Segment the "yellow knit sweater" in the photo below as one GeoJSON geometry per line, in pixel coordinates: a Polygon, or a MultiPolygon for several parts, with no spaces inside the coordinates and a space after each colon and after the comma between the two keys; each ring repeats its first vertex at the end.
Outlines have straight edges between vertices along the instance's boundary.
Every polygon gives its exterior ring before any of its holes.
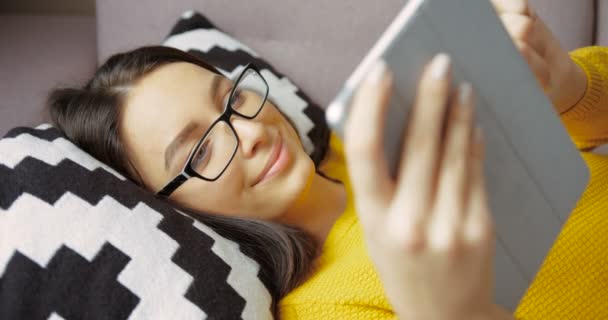
{"type": "MultiPolygon", "coordinates": [[[[515,312],[517,319],[608,319],[608,157],[581,152],[590,170],[591,180],[576,208],[572,213],[530,287],[515,312]]],[[[333,227],[324,245],[313,276],[281,301],[282,316],[286,319],[370,319],[392,319],[396,318],[385,296],[381,283],[367,254],[361,229],[354,208],[352,192],[345,165],[341,141],[333,134],[329,144],[335,156],[327,165],[327,174],[344,182],[349,199],[346,210],[333,227]]],[[[571,53],[572,59],[584,69],[588,78],[587,90],[581,101],[564,115],[562,119],[574,143],[582,150],[608,142],[608,48],[590,47],[577,50],[571,53]]]]}

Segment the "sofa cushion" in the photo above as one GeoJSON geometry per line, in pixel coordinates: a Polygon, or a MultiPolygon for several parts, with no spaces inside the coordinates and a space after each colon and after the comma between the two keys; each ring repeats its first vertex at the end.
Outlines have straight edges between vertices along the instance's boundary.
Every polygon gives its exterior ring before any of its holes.
{"type": "MultiPolygon", "coordinates": [[[[358,0],[309,1],[291,0],[276,1],[270,0],[251,1],[247,0],[233,0],[228,2],[221,0],[175,0],[161,2],[150,0],[133,1],[113,0],[97,0],[99,58],[101,62],[111,54],[146,44],[157,43],[159,36],[167,31],[173,23],[173,18],[188,8],[203,12],[224,30],[253,48],[280,70],[291,77],[313,100],[326,107],[349,75],[381,33],[395,16],[406,0],[386,0],[381,2],[358,0]]],[[[591,44],[593,33],[594,0],[531,0],[566,48],[570,49],[591,44]]]]}
{"type": "Polygon", "coordinates": [[[173,23],[174,17],[189,9],[204,13],[226,32],[254,49],[277,69],[298,83],[299,87],[324,108],[334,96],[343,82],[383,30],[394,17],[405,0],[384,0],[381,5],[372,1],[334,0],[330,1],[270,0],[251,1],[245,0],[235,0],[227,2],[222,0],[176,0],[159,3],[153,0],[142,0],[137,2],[117,0],[97,1],[99,55],[100,62],[111,54],[131,49],[141,45],[157,43],[160,35],[164,35],[173,23]]]}

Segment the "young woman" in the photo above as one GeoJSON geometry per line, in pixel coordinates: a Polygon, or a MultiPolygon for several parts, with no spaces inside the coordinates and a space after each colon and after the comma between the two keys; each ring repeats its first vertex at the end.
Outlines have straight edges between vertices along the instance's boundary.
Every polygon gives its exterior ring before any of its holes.
{"type": "MultiPolygon", "coordinates": [[[[399,317],[403,319],[505,319],[512,317],[493,303],[491,295],[493,230],[483,184],[482,167],[483,139],[473,122],[474,93],[470,85],[464,84],[456,91],[449,87],[450,67],[448,55],[438,55],[422,76],[398,181],[389,180],[380,146],[384,113],[391,86],[390,74],[380,62],[357,93],[344,144],[332,135],[330,152],[317,168],[305,152],[292,125],[267,98],[268,86],[253,66],[245,69],[238,79],[226,79],[206,63],[178,50],[161,47],[147,47],[111,57],[83,88],[56,90],[49,99],[53,123],[81,148],[118,170],[136,183],[181,208],[191,210],[220,233],[236,241],[257,257],[276,301],[275,312],[285,318],[318,319],[375,319],[399,317]],[[439,144],[443,122],[447,121],[445,143],[439,144]]],[[[594,117],[574,117],[566,122],[571,133],[590,148],[608,139],[598,136],[601,121],[606,121],[608,110],[591,110],[586,92],[589,70],[574,62],[524,1],[494,1],[506,27],[562,117],[594,111],[594,117]]],[[[608,95],[608,86],[599,92],[593,79],[587,92],[608,95]]],[[[608,53],[596,48],[589,56],[608,53]]]]}

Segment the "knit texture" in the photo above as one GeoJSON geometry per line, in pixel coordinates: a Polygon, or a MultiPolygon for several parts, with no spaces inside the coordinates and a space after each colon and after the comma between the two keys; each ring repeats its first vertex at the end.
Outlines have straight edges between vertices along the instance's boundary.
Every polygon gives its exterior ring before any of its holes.
{"type": "MultiPolygon", "coordinates": [[[[569,218],[515,313],[518,319],[608,319],[608,255],[605,251],[608,245],[608,157],[581,152],[591,172],[591,180],[576,208],[569,218]]],[[[324,245],[313,276],[293,291],[281,301],[282,316],[286,319],[367,319],[396,319],[374,267],[367,253],[361,228],[355,212],[351,187],[346,168],[342,143],[333,133],[329,142],[333,157],[325,166],[327,175],[343,181],[347,191],[348,201],[346,210],[333,227],[324,245]]],[[[589,79],[586,93],[578,103],[561,117],[574,143],[581,149],[587,149],[608,141],[608,48],[590,47],[577,50],[571,53],[572,59],[584,69],[589,79]]]]}
{"type": "Polygon", "coordinates": [[[310,278],[281,301],[281,312],[284,319],[324,319],[367,319],[371,320],[380,319],[395,319],[392,309],[387,300],[383,290],[382,284],[366,251],[362,230],[355,212],[352,190],[346,168],[342,142],[333,132],[330,139],[330,146],[332,159],[322,167],[327,175],[342,181],[345,186],[348,199],[346,209],[333,226],[324,244],[321,255],[318,260],[316,270],[310,278]]]}
{"type": "Polygon", "coordinates": [[[603,47],[596,46],[578,49],[570,53],[571,58],[585,71],[588,81],[587,89],[582,99],[576,105],[561,116],[562,120],[567,128],[571,137],[579,149],[585,149],[595,147],[608,141],[608,47],[603,47]]]}
{"type": "MultiPolygon", "coordinates": [[[[590,170],[590,183],[563,228],[530,287],[516,310],[516,318],[525,320],[540,319],[608,319],[608,157],[585,152],[581,152],[590,170]]],[[[581,101],[573,108],[561,116],[575,144],[581,149],[591,148],[608,141],[608,47],[588,47],[576,50],[570,54],[573,60],[584,69],[588,77],[587,91],[581,101]]]]}

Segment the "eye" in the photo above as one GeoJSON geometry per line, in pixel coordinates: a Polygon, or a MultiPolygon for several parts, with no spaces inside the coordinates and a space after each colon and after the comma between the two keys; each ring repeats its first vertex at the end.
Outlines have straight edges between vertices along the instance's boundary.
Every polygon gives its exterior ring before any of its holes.
{"type": "MultiPolygon", "coordinates": [[[[237,109],[243,104],[246,99],[245,94],[243,94],[242,90],[241,90],[237,88],[234,92],[231,103],[232,108],[237,109]]],[[[223,100],[224,105],[226,105],[230,96],[230,92],[228,92],[225,96],[223,100]]]]}
{"type": "Polygon", "coordinates": [[[232,100],[232,107],[236,109],[238,109],[244,102],[246,98],[242,91],[243,90],[238,89],[236,90],[235,91],[232,100]]]}
{"type": "Polygon", "coordinates": [[[220,108],[222,110],[227,106],[228,100],[230,96],[230,93],[232,89],[232,86],[230,85],[224,85],[225,89],[223,90],[223,94],[220,94],[221,99],[221,103],[220,108]]]}
{"type": "Polygon", "coordinates": [[[206,165],[210,156],[211,152],[210,143],[210,139],[205,139],[201,145],[196,152],[192,160],[192,166],[196,168],[200,168],[202,166],[206,165]]]}

